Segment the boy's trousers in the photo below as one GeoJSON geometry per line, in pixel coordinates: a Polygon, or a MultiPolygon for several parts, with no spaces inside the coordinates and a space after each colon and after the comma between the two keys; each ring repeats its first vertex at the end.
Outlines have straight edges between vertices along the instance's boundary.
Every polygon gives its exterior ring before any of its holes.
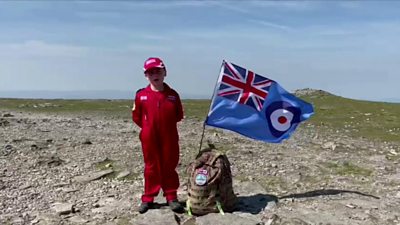
{"type": "Polygon", "coordinates": [[[176,169],[179,159],[179,149],[178,134],[176,129],[171,130],[160,135],[153,132],[143,127],[140,134],[144,160],[144,193],[142,196],[142,202],[153,202],[155,196],[157,196],[161,188],[167,201],[169,201],[177,199],[177,190],[179,187],[179,178],[176,169]]]}

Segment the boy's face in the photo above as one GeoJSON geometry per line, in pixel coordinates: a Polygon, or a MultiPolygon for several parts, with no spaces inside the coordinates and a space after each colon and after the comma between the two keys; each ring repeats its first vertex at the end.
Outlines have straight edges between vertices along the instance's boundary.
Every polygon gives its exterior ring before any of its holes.
{"type": "Polygon", "coordinates": [[[161,85],[163,84],[166,73],[165,69],[163,68],[153,68],[151,69],[150,69],[145,72],[145,76],[149,82],[153,85],[158,86],[156,85],[161,85]]]}

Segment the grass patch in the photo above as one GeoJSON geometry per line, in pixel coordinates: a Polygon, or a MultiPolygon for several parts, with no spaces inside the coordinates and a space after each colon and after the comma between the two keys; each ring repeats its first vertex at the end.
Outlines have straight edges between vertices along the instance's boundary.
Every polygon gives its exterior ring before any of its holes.
{"type": "Polygon", "coordinates": [[[110,159],[106,158],[106,159],[100,162],[96,163],[95,168],[96,166],[96,169],[100,170],[104,170],[112,168],[114,168],[114,161],[110,159]]]}
{"type": "Polygon", "coordinates": [[[49,100],[45,99],[0,99],[1,109],[7,109],[24,112],[44,113],[67,114],[75,114],[82,115],[93,114],[107,116],[113,116],[117,117],[130,118],[131,114],[132,105],[132,101],[126,100],[76,100],[54,99],[49,100]]]}
{"type": "Polygon", "coordinates": [[[347,131],[346,134],[358,137],[363,137],[388,141],[400,141],[400,104],[396,103],[391,103],[364,101],[344,98],[325,93],[317,93],[312,95],[301,97],[305,100],[313,104],[316,112],[308,122],[316,125],[320,127],[324,127],[336,130],[347,131]]]}
{"type": "MultiPolygon", "coordinates": [[[[126,118],[131,118],[131,111],[133,104],[133,100],[106,100],[102,99],[98,100],[79,100],[57,99],[13,99],[5,98],[0,100],[0,109],[5,110],[11,110],[25,112],[50,113],[81,114],[93,114],[126,118]]],[[[201,120],[205,119],[209,109],[210,100],[182,100],[183,105],[186,117],[201,120]]]]}
{"type": "Polygon", "coordinates": [[[330,180],[328,176],[326,175],[319,174],[317,175],[302,175],[301,179],[299,183],[301,184],[312,185],[318,185],[322,183],[328,183],[330,180]]]}
{"type": "Polygon", "coordinates": [[[203,121],[205,120],[209,110],[210,104],[210,100],[183,100],[182,103],[184,108],[184,112],[186,116],[186,117],[199,120],[199,121],[203,121]]]}
{"type": "Polygon", "coordinates": [[[117,225],[129,225],[131,224],[130,220],[133,218],[124,217],[120,217],[122,218],[118,218],[117,223],[117,225]]]}
{"type": "MultiPolygon", "coordinates": [[[[106,179],[116,179],[120,172],[124,171],[123,170],[116,162],[116,161],[106,158],[106,159],[102,161],[95,164],[95,168],[98,170],[106,170],[111,168],[115,171],[114,172],[105,176],[106,179]]],[[[140,175],[141,174],[129,172],[131,173],[129,175],[122,178],[117,178],[120,180],[136,180],[140,175]]]]}
{"type": "Polygon", "coordinates": [[[360,167],[347,161],[346,161],[342,163],[332,162],[327,162],[323,163],[325,167],[329,169],[334,173],[339,175],[348,176],[371,176],[373,172],[372,170],[366,168],[360,167]]]}
{"type": "MultiPolygon", "coordinates": [[[[301,98],[313,104],[315,109],[315,114],[305,123],[310,123],[315,125],[321,129],[328,129],[328,131],[339,131],[351,136],[387,141],[400,141],[400,103],[391,103],[364,101],[348,99],[332,95],[325,92],[316,92],[310,95],[301,96],[301,98]]],[[[131,119],[132,100],[76,100],[54,99],[50,100],[42,99],[0,99],[0,110],[12,110],[25,112],[62,113],[83,115],[84,116],[88,115],[107,116],[116,118],[131,119]]],[[[207,115],[210,105],[210,100],[182,100],[186,118],[204,121],[207,115]]]]}
{"type": "Polygon", "coordinates": [[[274,192],[278,192],[282,190],[287,190],[288,188],[286,183],[283,178],[282,178],[278,176],[269,176],[260,181],[261,186],[263,186],[263,188],[269,192],[274,191],[274,192]]]}
{"type": "Polygon", "coordinates": [[[237,175],[233,177],[233,180],[236,180],[241,182],[250,181],[249,177],[246,175],[237,175]]]}

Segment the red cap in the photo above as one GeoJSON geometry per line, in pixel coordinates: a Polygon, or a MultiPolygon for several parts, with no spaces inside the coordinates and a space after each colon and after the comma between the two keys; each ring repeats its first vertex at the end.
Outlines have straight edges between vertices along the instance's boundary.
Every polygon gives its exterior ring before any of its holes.
{"type": "Polygon", "coordinates": [[[163,62],[160,58],[155,57],[151,57],[149,58],[145,61],[143,69],[145,72],[150,69],[153,68],[165,68],[165,66],[163,62]]]}

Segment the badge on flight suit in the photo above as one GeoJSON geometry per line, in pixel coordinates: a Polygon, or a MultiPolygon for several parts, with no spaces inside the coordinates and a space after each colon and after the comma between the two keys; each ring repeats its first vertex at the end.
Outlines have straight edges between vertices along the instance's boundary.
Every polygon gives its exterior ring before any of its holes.
{"type": "MultiPolygon", "coordinates": [[[[142,101],[147,100],[147,96],[140,96],[140,101],[142,101]]],[[[133,102],[132,111],[136,110],[135,109],[135,101],[133,102]]]]}
{"type": "Polygon", "coordinates": [[[171,101],[175,101],[176,99],[176,97],[172,95],[168,95],[170,96],[167,96],[167,99],[171,101]]]}

